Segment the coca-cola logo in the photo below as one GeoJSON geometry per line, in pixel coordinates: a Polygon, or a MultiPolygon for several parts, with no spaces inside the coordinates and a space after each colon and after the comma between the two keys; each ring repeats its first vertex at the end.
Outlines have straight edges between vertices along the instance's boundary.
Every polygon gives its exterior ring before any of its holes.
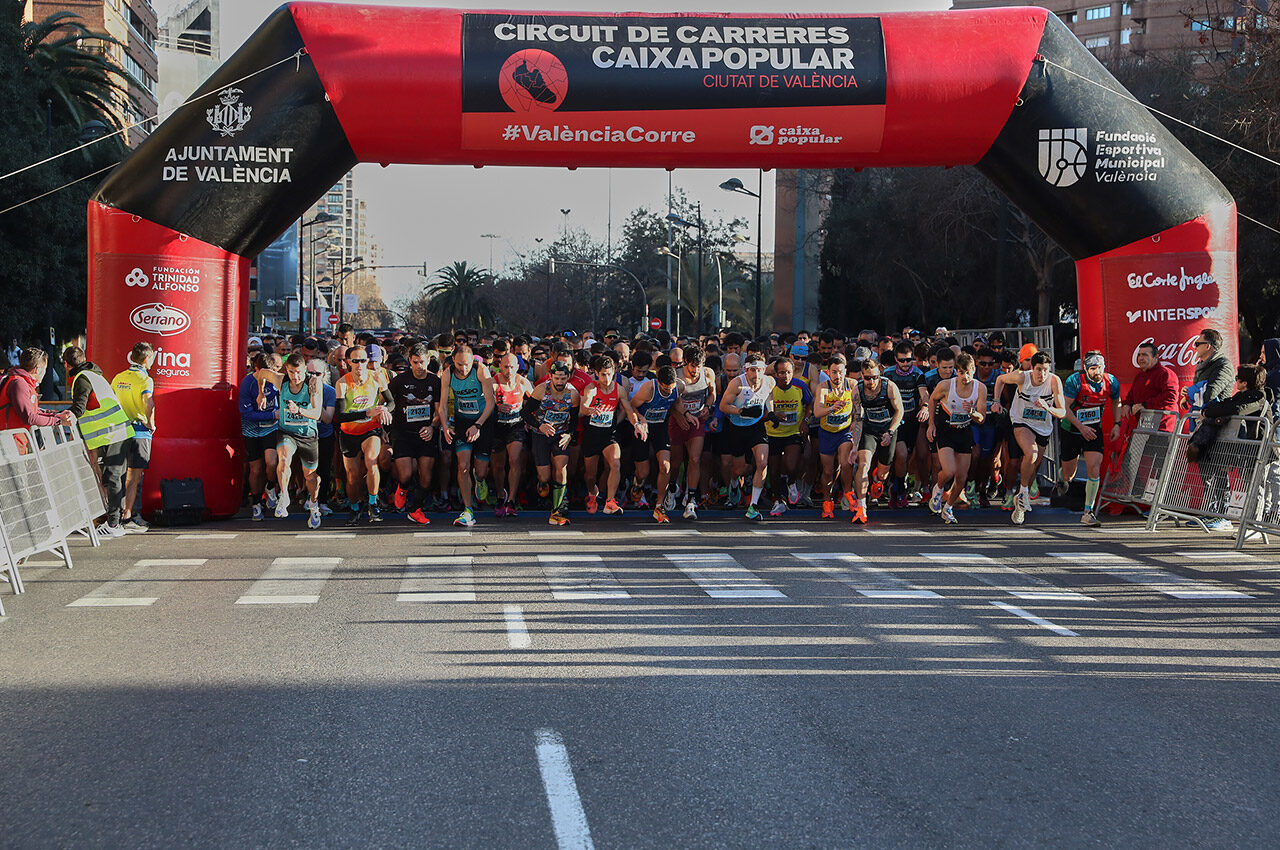
{"type": "Polygon", "coordinates": [[[185,312],[175,307],[156,302],[140,305],[131,312],[129,318],[131,324],[140,331],[157,334],[161,336],[173,336],[181,333],[190,327],[191,319],[185,312]]]}
{"type": "Polygon", "coordinates": [[[1164,344],[1156,343],[1153,337],[1149,337],[1141,341],[1134,349],[1131,360],[1134,368],[1141,368],[1138,362],[1138,352],[1145,346],[1154,346],[1159,361],[1185,367],[1192,365],[1196,362],[1196,348],[1195,343],[1200,335],[1196,333],[1182,343],[1175,342],[1164,344]]]}

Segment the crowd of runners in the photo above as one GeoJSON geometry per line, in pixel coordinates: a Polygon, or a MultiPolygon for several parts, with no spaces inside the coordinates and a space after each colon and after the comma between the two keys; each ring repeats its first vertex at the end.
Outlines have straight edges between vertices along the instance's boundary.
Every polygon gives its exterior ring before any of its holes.
{"type": "Polygon", "coordinates": [[[944,327],[929,335],[907,328],[900,334],[785,333],[754,340],[732,333],[674,340],[664,333],[625,339],[613,328],[597,336],[567,331],[542,339],[467,331],[430,337],[360,334],[344,324],[333,337],[251,337],[240,403],[248,466],[248,500],[254,520],[286,516],[300,502],[313,529],[331,512],[345,512],[346,525],[381,521],[393,510],[422,525],[441,512],[468,528],[490,509],[495,518],[516,517],[524,509],[548,511],[551,525],[568,525],[572,511],[617,516],[634,510],[658,523],[697,519],[701,509],[741,510],[753,522],[801,507],[820,508],[822,517],[866,524],[871,512],[922,505],[952,524],[959,508],[1004,508],[1021,525],[1038,493],[1038,469],[1056,430],[1061,493],[1085,463],[1085,525],[1098,525],[1096,510],[1103,456],[1123,423],[1141,410],[1176,406],[1178,381],[1149,345],[1140,351],[1138,379],[1122,407],[1119,382],[1099,352],[1086,352],[1064,376],[1054,371],[1050,355],[1029,343],[1014,351],[999,331],[963,346],[944,327]]]}

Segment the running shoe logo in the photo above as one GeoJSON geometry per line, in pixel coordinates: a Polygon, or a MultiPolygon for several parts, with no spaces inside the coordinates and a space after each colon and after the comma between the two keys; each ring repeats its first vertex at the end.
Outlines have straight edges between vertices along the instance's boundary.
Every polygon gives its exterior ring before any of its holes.
{"type": "Polygon", "coordinates": [[[1039,131],[1038,161],[1040,174],[1049,184],[1059,187],[1069,187],[1084,177],[1088,168],[1088,128],[1070,128],[1066,129],[1044,129],[1039,131]]]}
{"type": "Polygon", "coordinates": [[[504,63],[499,76],[499,88],[504,101],[513,112],[522,113],[554,111],[562,105],[568,89],[568,79],[565,67],[556,56],[544,50],[526,49],[513,54],[504,63]]]}

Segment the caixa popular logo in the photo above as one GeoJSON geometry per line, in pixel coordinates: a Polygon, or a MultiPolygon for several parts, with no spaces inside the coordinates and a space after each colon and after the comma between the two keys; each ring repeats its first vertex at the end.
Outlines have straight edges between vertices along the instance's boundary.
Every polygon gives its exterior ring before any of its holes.
{"type": "Polygon", "coordinates": [[[1040,175],[1051,185],[1059,187],[1069,187],[1084,177],[1088,170],[1089,158],[1087,146],[1088,138],[1088,128],[1057,128],[1039,130],[1038,162],[1040,175]]]}
{"type": "Polygon", "coordinates": [[[137,307],[129,314],[130,323],[139,330],[164,336],[173,336],[181,333],[190,327],[191,320],[187,313],[175,307],[160,303],[148,303],[137,307]]]}

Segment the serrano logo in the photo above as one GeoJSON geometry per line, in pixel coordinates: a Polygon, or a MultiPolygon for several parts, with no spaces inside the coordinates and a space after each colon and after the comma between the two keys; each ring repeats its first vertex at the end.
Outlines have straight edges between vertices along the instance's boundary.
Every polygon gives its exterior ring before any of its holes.
{"type": "Polygon", "coordinates": [[[183,310],[157,302],[140,305],[131,312],[129,318],[132,325],[143,332],[153,333],[163,336],[171,336],[179,334],[186,330],[191,324],[190,317],[183,310]]]}
{"type": "Polygon", "coordinates": [[[1088,128],[1070,128],[1066,129],[1043,129],[1039,131],[1038,161],[1040,174],[1049,184],[1059,187],[1069,187],[1084,177],[1088,168],[1088,128]]]}
{"type": "Polygon", "coordinates": [[[134,268],[125,278],[126,287],[144,287],[148,285],[150,281],[146,274],[139,268],[134,268]]]}
{"type": "Polygon", "coordinates": [[[499,75],[499,88],[504,101],[514,113],[553,112],[561,106],[567,94],[568,80],[564,64],[554,55],[546,51],[534,49],[526,49],[513,54],[504,63],[499,75]]]}

